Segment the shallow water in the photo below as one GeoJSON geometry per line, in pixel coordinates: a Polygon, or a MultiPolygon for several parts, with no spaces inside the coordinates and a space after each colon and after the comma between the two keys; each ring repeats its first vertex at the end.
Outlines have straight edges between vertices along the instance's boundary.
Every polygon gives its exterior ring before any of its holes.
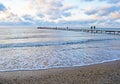
{"type": "Polygon", "coordinates": [[[67,67],[80,66],[94,64],[99,63],[116,60],[120,60],[120,35],[100,34],[89,33],[81,32],[66,31],[58,30],[45,30],[34,28],[0,28],[0,71],[4,71],[21,70],[26,70],[43,69],[50,68],[67,67]]]}

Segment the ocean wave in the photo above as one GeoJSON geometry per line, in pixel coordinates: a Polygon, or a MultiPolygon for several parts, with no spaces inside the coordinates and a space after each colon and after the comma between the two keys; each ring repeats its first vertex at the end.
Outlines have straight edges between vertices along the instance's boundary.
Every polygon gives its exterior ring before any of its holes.
{"type": "Polygon", "coordinates": [[[112,38],[114,39],[90,39],[84,40],[70,41],[65,41],[53,42],[55,41],[51,42],[33,42],[19,43],[14,43],[4,44],[0,44],[0,48],[8,48],[21,47],[34,47],[47,46],[55,46],[64,45],[68,45],[81,44],[91,42],[101,41],[112,40],[120,40],[120,39],[116,38],[112,38]]]}
{"type": "MultiPolygon", "coordinates": [[[[11,37],[11,38],[5,38],[5,39],[3,39],[3,40],[8,40],[8,39],[31,39],[31,38],[59,38],[60,36],[53,36],[54,35],[26,36],[26,37],[11,37]]],[[[64,37],[81,37],[81,36],[64,36],[64,37]]],[[[1,40],[2,40],[2,39],[1,40]]]]}

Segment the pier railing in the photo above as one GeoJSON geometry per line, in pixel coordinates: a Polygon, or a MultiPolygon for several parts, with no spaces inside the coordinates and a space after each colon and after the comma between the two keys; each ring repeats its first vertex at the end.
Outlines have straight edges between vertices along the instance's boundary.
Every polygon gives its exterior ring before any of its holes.
{"type": "Polygon", "coordinates": [[[100,33],[109,34],[120,35],[120,30],[104,30],[100,29],[102,30],[95,29],[91,29],[85,28],[86,29],[82,28],[78,29],[77,27],[77,29],[71,28],[66,27],[68,28],[61,28],[53,27],[55,28],[51,27],[36,27],[39,29],[48,29],[61,30],[74,31],[88,32],[93,33],[100,33]]]}

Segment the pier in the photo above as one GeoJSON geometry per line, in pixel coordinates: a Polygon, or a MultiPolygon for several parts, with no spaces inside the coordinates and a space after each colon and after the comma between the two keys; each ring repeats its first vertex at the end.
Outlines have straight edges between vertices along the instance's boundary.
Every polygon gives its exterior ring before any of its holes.
{"type": "Polygon", "coordinates": [[[93,30],[89,29],[82,29],[84,28],[80,29],[76,29],[68,28],[69,27],[65,28],[59,28],[55,27],[57,28],[47,27],[36,27],[39,29],[49,29],[60,30],[73,31],[77,31],[86,32],[95,33],[108,34],[120,35],[120,30],[104,30],[92,29],[93,30]]]}

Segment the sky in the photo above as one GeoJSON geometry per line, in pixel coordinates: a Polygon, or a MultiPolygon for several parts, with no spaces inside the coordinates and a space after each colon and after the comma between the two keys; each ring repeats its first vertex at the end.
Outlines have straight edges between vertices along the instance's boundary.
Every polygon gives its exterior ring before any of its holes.
{"type": "Polygon", "coordinates": [[[120,0],[0,0],[0,26],[61,26],[66,27],[64,26],[84,27],[84,26],[88,27],[92,25],[94,25],[100,27],[119,27],[120,29],[120,0]]]}

